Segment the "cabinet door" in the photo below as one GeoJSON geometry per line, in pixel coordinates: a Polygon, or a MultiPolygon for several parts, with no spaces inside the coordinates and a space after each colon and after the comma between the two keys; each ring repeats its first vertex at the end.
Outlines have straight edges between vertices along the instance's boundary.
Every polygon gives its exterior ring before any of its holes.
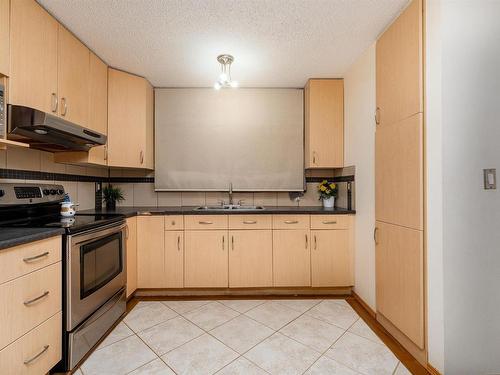
{"type": "Polygon", "coordinates": [[[274,286],[278,287],[291,286],[311,286],[310,271],[310,235],[309,230],[273,230],[273,278],[274,286]]]}
{"type": "Polygon", "coordinates": [[[58,35],[58,73],[59,115],[67,120],[82,126],[87,127],[89,122],[89,92],[90,52],[87,47],[83,44],[65,28],[59,24],[58,35]]]}
{"type": "Polygon", "coordinates": [[[414,0],[398,18],[382,35],[378,40],[376,46],[376,78],[377,116],[380,126],[391,125],[410,116],[423,111],[423,74],[422,31],[422,0],[414,0]]]}
{"type": "Polygon", "coordinates": [[[165,286],[165,274],[164,270],[165,262],[164,239],[164,216],[139,216],[137,219],[137,266],[138,288],[161,288],[165,286]]]}
{"type": "Polygon", "coordinates": [[[424,348],[424,289],[423,266],[423,231],[416,230],[376,221],[376,290],[377,312],[381,314],[393,324],[419,347],[424,348]]]}
{"type": "Polygon", "coordinates": [[[184,231],[165,231],[165,288],[182,288],[184,285],[184,231]]]}
{"type": "Polygon", "coordinates": [[[305,162],[306,168],[324,168],[343,167],[344,151],[344,127],[343,80],[339,79],[319,79],[317,80],[309,80],[305,92],[305,162]]]}
{"type": "Polygon", "coordinates": [[[228,232],[224,230],[188,231],[185,231],[185,270],[184,274],[185,280],[185,287],[204,287],[208,288],[213,287],[228,287],[228,232]]]}
{"type": "Polygon", "coordinates": [[[145,130],[145,141],[140,162],[143,168],[154,170],[154,94],[153,87],[148,83],[150,82],[145,81],[146,98],[145,117],[146,115],[145,130]]]}
{"type": "Polygon", "coordinates": [[[0,0],[0,75],[9,76],[10,56],[10,42],[9,38],[10,24],[10,0],[0,0]]]}
{"type": "Polygon", "coordinates": [[[125,167],[145,168],[140,159],[144,160],[146,119],[146,88],[147,82],[143,78],[110,68],[108,71],[108,166],[125,167]]]}
{"type": "Polygon", "coordinates": [[[353,286],[352,265],[352,253],[350,243],[350,230],[316,230],[311,232],[312,247],[311,254],[311,278],[313,287],[330,287],[353,286]]]}
{"type": "Polygon", "coordinates": [[[126,232],[127,236],[126,240],[127,254],[126,258],[127,280],[126,297],[128,298],[137,288],[137,217],[127,218],[127,228],[126,232]]]}
{"type": "Polygon", "coordinates": [[[58,22],[53,18],[33,0],[17,0],[11,2],[11,55],[9,103],[31,107],[49,113],[57,113],[57,69],[58,63],[57,52],[58,22]]]}
{"type": "Polygon", "coordinates": [[[229,232],[230,249],[229,252],[229,287],[270,287],[273,285],[272,276],[272,230],[235,230],[229,232]]]}

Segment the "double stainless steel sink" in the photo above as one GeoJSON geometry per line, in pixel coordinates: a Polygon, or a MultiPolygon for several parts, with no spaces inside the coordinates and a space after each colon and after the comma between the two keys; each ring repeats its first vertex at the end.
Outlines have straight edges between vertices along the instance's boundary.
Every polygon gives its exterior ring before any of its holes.
{"type": "Polygon", "coordinates": [[[233,205],[229,204],[229,205],[204,206],[197,207],[193,210],[198,211],[257,211],[264,210],[263,206],[238,205],[233,205]]]}

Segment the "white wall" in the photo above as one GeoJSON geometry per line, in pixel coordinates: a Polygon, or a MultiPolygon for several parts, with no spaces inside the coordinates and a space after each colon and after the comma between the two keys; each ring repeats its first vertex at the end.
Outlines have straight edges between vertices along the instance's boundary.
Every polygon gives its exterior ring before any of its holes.
{"type": "Polygon", "coordinates": [[[369,306],[375,310],[375,247],[373,239],[373,233],[375,222],[375,163],[374,159],[375,153],[375,129],[374,116],[376,104],[375,79],[375,43],[350,67],[344,78],[345,122],[345,165],[354,165],[356,172],[356,210],[355,223],[356,227],[355,234],[355,291],[369,306]]]}
{"type": "MultiPolygon", "coordinates": [[[[500,1],[490,0],[441,0],[442,62],[442,167],[443,239],[444,341],[444,372],[451,375],[474,374],[500,374],[500,190],[483,191],[482,168],[496,168],[500,171],[500,21],[500,1]]],[[[431,268],[430,282],[437,280],[439,269],[431,268]]],[[[431,121],[427,126],[430,131],[435,124],[431,121]]],[[[429,164],[440,160],[429,160],[429,164]]]]}

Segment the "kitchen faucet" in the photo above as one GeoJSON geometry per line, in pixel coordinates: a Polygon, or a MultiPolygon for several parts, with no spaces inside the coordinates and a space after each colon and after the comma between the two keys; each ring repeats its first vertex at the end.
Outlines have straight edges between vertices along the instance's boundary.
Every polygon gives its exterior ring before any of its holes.
{"type": "Polygon", "coordinates": [[[229,193],[228,191],[229,197],[229,205],[233,205],[233,189],[232,182],[230,182],[229,185],[229,193]]]}

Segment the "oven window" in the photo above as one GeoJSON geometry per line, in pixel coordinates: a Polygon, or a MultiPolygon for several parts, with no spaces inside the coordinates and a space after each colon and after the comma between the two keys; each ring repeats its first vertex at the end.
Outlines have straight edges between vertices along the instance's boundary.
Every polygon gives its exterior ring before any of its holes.
{"type": "Polygon", "coordinates": [[[80,279],[80,298],[82,299],[90,295],[105,285],[116,276],[121,273],[123,268],[122,259],[122,236],[120,232],[81,246],[80,249],[80,262],[81,266],[80,279]]]}

